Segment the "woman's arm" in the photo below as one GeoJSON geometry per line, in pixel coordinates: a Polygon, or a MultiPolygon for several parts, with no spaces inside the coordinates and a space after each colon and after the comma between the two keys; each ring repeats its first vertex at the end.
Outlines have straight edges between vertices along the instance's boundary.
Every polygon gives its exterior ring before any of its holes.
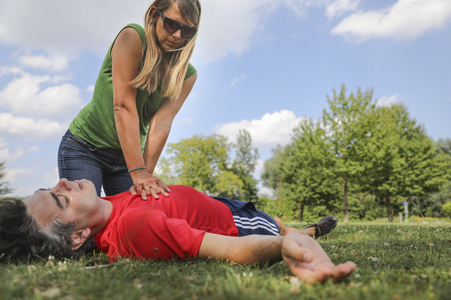
{"type": "Polygon", "coordinates": [[[197,72],[184,81],[180,95],[176,100],[172,101],[166,100],[153,117],[150,123],[144,152],[144,157],[146,166],[148,172],[153,173],[156,165],[169,135],[173,121],[192,89],[197,78],[197,72]]]}
{"type": "MultiPolygon", "coordinates": [[[[118,136],[128,169],[131,169],[145,166],[144,159],[141,150],[141,145],[139,129],[139,119],[136,106],[136,96],[137,90],[130,83],[137,75],[140,69],[142,54],[142,45],[140,37],[137,31],[132,28],[125,28],[118,36],[111,51],[112,61],[112,71],[114,95],[114,114],[118,136]]],[[[138,192],[142,195],[143,199],[147,198],[147,191],[143,188],[148,187],[152,187],[155,194],[153,196],[158,198],[157,193],[167,194],[162,187],[161,181],[156,177],[142,169],[130,172],[130,174],[138,192]]]]}

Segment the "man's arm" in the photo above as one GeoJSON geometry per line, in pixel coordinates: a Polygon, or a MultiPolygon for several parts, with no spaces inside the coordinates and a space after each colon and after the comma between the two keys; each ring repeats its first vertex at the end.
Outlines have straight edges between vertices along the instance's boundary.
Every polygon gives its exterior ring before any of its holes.
{"type": "Polygon", "coordinates": [[[271,236],[252,235],[244,237],[229,237],[206,233],[199,250],[199,257],[204,258],[216,258],[222,260],[227,260],[241,264],[250,264],[267,262],[271,264],[279,261],[284,260],[292,273],[294,275],[305,281],[312,283],[319,281],[324,281],[329,278],[333,278],[339,280],[349,275],[357,266],[351,261],[335,266],[319,244],[309,236],[296,233],[290,233],[283,237],[271,236]]]}
{"type": "Polygon", "coordinates": [[[272,264],[282,260],[281,248],[283,239],[283,237],[277,236],[253,235],[242,237],[234,237],[218,235],[217,234],[205,233],[202,243],[200,247],[198,256],[201,258],[216,258],[222,260],[226,260],[240,264],[250,264],[267,262],[272,264]]]}

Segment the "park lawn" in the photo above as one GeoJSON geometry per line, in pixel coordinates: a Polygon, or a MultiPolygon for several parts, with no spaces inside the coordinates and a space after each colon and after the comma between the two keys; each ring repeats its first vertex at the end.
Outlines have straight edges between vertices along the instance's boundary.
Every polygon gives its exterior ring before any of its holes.
{"type": "Polygon", "coordinates": [[[54,260],[27,265],[0,265],[0,299],[201,299],[398,299],[451,299],[451,226],[447,223],[394,225],[364,223],[341,225],[325,239],[318,240],[335,263],[351,260],[357,263],[358,269],[347,279],[337,283],[330,281],[324,284],[308,285],[291,276],[283,262],[269,267],[231,265],[224,262],[195,260],[163,262],[149,262],[138,260],[122,259],[108,267],[87,269],[84,267],[108,261],[103,255],[92,256],[81,260],[72,260],[61,262],[54,260]]]}

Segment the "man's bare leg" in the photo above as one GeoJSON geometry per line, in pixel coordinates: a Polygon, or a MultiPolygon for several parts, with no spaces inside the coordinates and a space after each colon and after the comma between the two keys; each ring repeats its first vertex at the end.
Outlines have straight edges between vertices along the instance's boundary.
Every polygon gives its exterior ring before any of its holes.
{"type": "Polygon", "coordinates": [[[274,219],[279,227],[280,227],[280,235],[283,236],[284,236],[289,233],[294,232],[302,234],[312,236],[310,237],[314,237],[316,233],[315,227],[305,228],[307,229],[302,230],[292,227],[286,226],[284,225],[278,216],[277,215],[274,219]]]}

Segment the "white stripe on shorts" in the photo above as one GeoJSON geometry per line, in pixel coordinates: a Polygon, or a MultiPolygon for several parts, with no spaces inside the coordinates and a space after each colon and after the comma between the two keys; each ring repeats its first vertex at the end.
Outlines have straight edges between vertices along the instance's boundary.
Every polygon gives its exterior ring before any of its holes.
{"type": "Polygon", "coordinates": [[[263,218],[259,217],[255,217],[251,219],[244,217],[237,216],[233,216],[235,223],[236,226],[245,229],[256,229],[261,228],[266,230],[270,232],[274,235],[280,236],[278,235],[280,235],[276,226],[271,222],[263,218]]]}

